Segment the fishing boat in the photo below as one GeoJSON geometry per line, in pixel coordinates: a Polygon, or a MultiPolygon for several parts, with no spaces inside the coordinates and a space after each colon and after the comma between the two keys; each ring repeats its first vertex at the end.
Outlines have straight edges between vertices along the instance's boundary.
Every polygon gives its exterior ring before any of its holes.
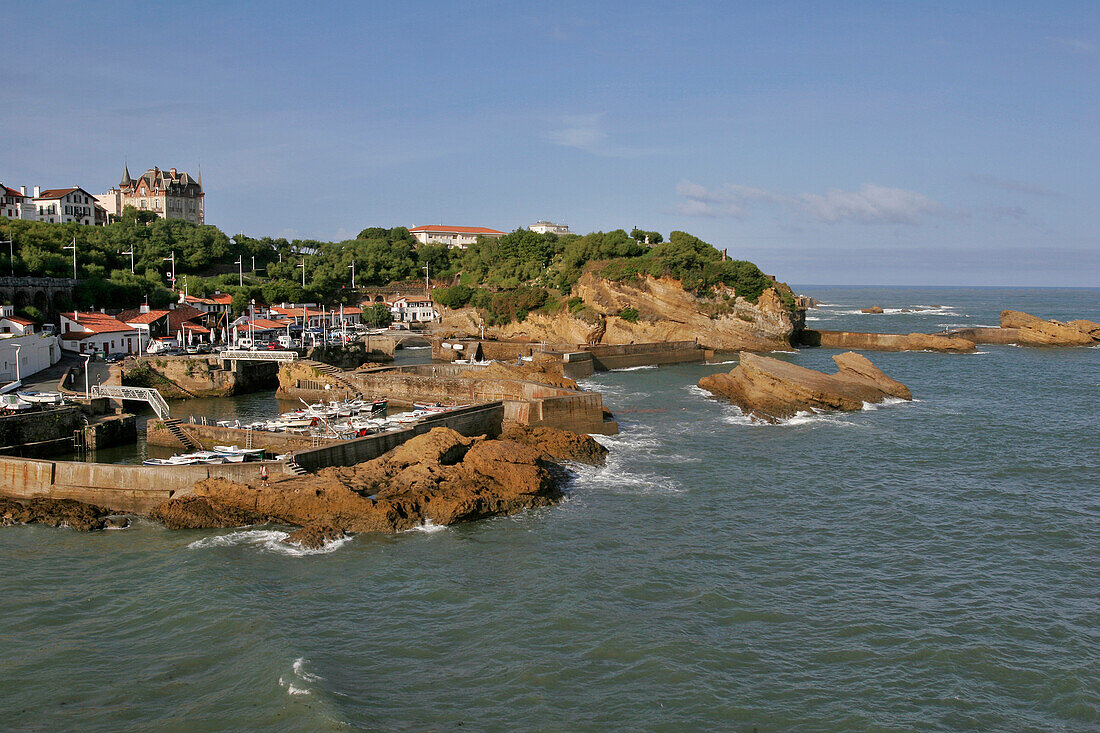
{"type": "Polygon", "coordinates": [[[33,404],[23,399],[18,395],[8,394],[0,395],[0,409],[8,411],[19,412],[29,410],[33,408],[33,404]]]}
{"type": "Polygon", "coordinates": [[[56,392],[25,391],[17,393],[18,397],[27,402],[35,404],[44,404],[59,405],[63,403],[63,394],[56,392]]]}
{"type": "Polygon", "coordinates": [[[239,448],[235,446],[213,445],[212,450],[219,455],[224,457],[228,462],[239,462],[249,460],[261,460],[265,452],[264,448],[239,448]]]}

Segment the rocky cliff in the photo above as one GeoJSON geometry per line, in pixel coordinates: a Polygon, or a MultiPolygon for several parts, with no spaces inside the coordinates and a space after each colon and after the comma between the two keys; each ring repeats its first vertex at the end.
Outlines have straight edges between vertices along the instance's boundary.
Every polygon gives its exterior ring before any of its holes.
{"type": "Polygon", "coordinates": [[[716,395],[727,398],[744,412],[759,419],[771,422],[790,417],[802,411],[836,410],[851,411],[862,409],[864,402],[877,403],[889,397],[911,400],[912,396],[908,388],[885,374],[862,355],[848,352],[832,357],[839,368],[836,374],[826,374],[776,359],[747,353],[741,353],[739,365],[730,372],[711,375],[699,381],[698,386],[716,395]]]}
{"type": "Polygon", "coordinates": [[[1067,324],[1051,320],[1044,320],[1024,312],[1009,310],[1001,312],[1000,327],[1007,329],[1017,329],[1018,342],[1023,345],[1036,346],[1088,346],[1096,343],[1100,334],[1100,325],[1090,321],[1078,320],[1067,324]]]}
{"type": "MultiPolygon", "coordinates": [[[[564,308],[553,315],[531,313],[523,322],[485,328],[486,336],[509,339],[520,338],[572,345],[588,343],[618,344],[697,340],[704,348],[728,351],[736,350],[765,351],[787,348],[799,324],[774,287],[767,289],[754,304],[726,289],[704,300],[684,290],[679,281],[671,278],[647,278],[620,282],[608,281],[589,271],[574,287],[573,295],[583,300],[583,307],[570,309],[564,308]],[[627,312],[631,318],[620,317],[627,312]]],[[[471,336],[480,335],[480,318],[475,310],[468,308],[444,312],[443,329],[471,336]]]]}

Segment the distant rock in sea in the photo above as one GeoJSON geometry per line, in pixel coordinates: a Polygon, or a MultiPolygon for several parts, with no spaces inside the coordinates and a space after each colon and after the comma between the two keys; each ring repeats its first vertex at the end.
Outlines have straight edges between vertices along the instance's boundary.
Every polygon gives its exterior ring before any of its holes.
{"type": "Polygon", "coordinates": [[[1100,333],[1100,325],[1090,321],[1073,321],[1067,324],[1052,320],[1044,320],[1024,312],[1005,309],[1000,316],[1000,328],[1017,329],[1018,342],[1022,345],[1037,346],[1057,346],[1066,347],[1091,345],[1097,341],[1100,333]]]}
{"type": "Polygon", "coordinates": [[[878,403],[889,397],[912,400],[911,392],[906,386],[883,373],[864,356],[849,351],[832,357],[840,370],[834,374],[827,374],[768,357],[742,352],[739,365],[730,372],[711,375],[699,381],[698,386],[716,395],[727,398],[744,412],[759,419],[772,422],[791,417],[802,411],[825,410],[853,411],[861,409],[865,403],[878,403]]]}
{"type": "Polygon", "coordinates": [[[880,306],[874,306],[866,307],[861,309],[861,312],[867,314],[884,314],[884,309],[880,306]]]}

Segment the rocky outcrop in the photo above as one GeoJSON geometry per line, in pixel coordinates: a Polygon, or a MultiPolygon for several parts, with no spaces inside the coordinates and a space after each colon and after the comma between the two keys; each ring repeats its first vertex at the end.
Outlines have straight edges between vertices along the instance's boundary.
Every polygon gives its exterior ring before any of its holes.
{"type": "Polygon", "coordinates": [[[553,462],[572,461],[594,465],[603,465],[609,450],[589,435],[576,433],[551,427],[531,427],[523,425],[515,425],[504,430],[501,437],[539,450],[543,457],[553,462]]]}
{"type": "Polygon", "coordinates": [[[1067,325],[1072,327],[1090,336],[1095,341],[1100,341],[1100,324],[1093,321],[1078,319],[1067,323],[1067,325]]]}
{"type": "Polygon", "coordinates": [[[799,334],[800,345],[828,348],[837,348],[884,351],[919,351],[970,352],[975,350],[975,342],[963,338],[921,333],[892,334],[819,330],[806,329],[799,334]]]}
{"type": "Polygon", "coordinates": [[[861,313],[868,314],[884,314],[884,309],[880,306],[874,306],[866,307],[861,309],[861,313]]]}
{"type": "Polygon", "coordinates": [[[1091,322],[1083,321],[1080,326],[1066,324],[1051,320],[1045,320],[1021,311],[1006,310],[1001,313],[1000,324],[1002,328],[1017,329],[1018,342],[1022,345],[1037,346],[1055,346],[1066,347],[1091,345],[1096,342],[1090,331],[1085,330],[1091,322]]]}
{"type": "Polygon", "coordinates": [[[236,526],[242,518],[271,520],[312,529],[298,538],[304,542],[331,536],[333,532],[399,532],[427,523],[446,525],[548,505],[560,498],[560,491],[545,452],[530,445],[502,439],[468,438],[448,428],[437,428],[410,440],[375,460],[349,467],[324,469],[313,475],[273,480],[267,487],[219,479],[207,479],[196,484],[190,495],[171,499],[155,511],[158,518],[172,517],[172,526],[209,527],[236,526]]]}
{"type": "Polygon", "coordinates": [[[774,422],[804,411],[837,410],[850,411],[862,409],[864,402],[877,403],[889,397],[911,400],[912,396],[908,388],[885,374],[862,355],[849,352],[832,357],[839,368],[836,374],[826,374],[776,359],[747,353],[741,353],[739,365],[730,372],[711,375],[699,381],[699,387],[729,400],[747,414],[762,420],[774,422]]]}
{"type": "Polygon", "coordinates": [[[346,537],[346,533],[341,529],[328,525],[313,525],[303,527],[291,533],[283,539],[284,543],[306,549],[319,549],[329,543],[346,537]]]}
{"type": "Polygon", "coordinates": [[[108,525],[109,510],[68,499],[57,499],[39,498],[18,500],[0,497],[0,525],[29,524],[43,524],[55,527],[66,527],[80,531],[87,531],[105,529],[108,525]]]}
{"type": "MultiPolygon", "coordinates": [[[[562,309],[553,316],[533,312],[522,322],[484,328],[487,336],[500,339],[525,339],[560,344],[585,344],[597,338],[604,345],[695,340],[706,349],[764,351],[788,348],[797,324],[775,288],[767,289],[754,304],[730,290],[717,293],[713,298],[701,299],[684,290],[680,282],[671,278],[647,278],[623,282],[608,281],[589,271],[574,287],[573,295],[584,300],[584,307],[575,315],[568,309],[562,309]],[[616,315],[628,309],[637,311],[637,319],[625,319],[616,315]]],[[[441,331],[475,336],[480,333],[480,319],[474,308],[444,311],[441,331]]]]}

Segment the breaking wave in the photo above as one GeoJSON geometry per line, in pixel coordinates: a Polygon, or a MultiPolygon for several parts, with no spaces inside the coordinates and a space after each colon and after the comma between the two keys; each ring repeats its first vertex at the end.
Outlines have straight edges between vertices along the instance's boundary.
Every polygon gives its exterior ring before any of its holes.
{"type": "Polygon", "coordinates": [[[244,545],[257,546],[261,551],[290,556],[302,556],[327,554],[335,551],[352,540],[350,535],[324,543],[323,547],[311,549],[288,544],[283,541],[290,536],[288,532],[270,529],[250,529],[235,531],[227,534],[204,538],[188,544],[187,548],[193,550],[244,545]]]}
{"type": "Polygon", "coordinates": [[[413,532],[434,533],[446,530],[449,526],[445,525],[437,525],[429,518],[425,518],[424,522],[405,531],[406,532],[413,532]]]}
{"type": "Polygon", "coordinates": [[[293,662],[292,667],[293,677],[279,676],[279,682],[280,686],[284,687],[289,695],[296,696],[311,695],[312,691],[303,683],[316,682],[321,681],[323,678],[305,670],[305,665],[308,661],[303,657],[299,657],[293,662]]]}

